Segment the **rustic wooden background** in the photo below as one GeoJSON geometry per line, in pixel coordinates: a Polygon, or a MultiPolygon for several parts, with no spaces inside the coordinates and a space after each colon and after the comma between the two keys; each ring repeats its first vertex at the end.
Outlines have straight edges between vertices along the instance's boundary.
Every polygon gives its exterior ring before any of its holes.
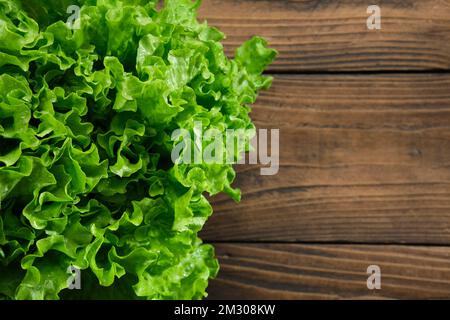
{"type": "Polygon", "coordinates": [[[261,94],[251,115],[259,128],[280,128],[280,172],[274,176],[261,176],[257,165],[239,165],[236,185],[243,190],[243,201],[238,205],[223,195],[212,199],[215,212],[201,236],[215,245],[221,265],[220,276],[209,285],[211,299],[231,299],[440,298],[450,298],[450,0],[393,0],[387,1],[337,0],[204,0],[200,16],[227,34],[226,49],[231,57],[236,46],[255,34],[264,36],[281,53],[268,72],[275,77],[273,88],[261,94]],[[381,6],[382,30],[367,30],[367,6],[373,4],[381,6]],[[380,265],[382,290],[368,290],[366,269],[371,264],[380,265]]]}

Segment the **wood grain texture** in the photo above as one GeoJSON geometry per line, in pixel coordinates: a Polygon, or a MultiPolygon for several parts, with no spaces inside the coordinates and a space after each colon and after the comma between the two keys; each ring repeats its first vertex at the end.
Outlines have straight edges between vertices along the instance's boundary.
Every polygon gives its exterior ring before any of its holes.
{"type": "Polygon", "coordinates": [[[381,298],[396,299],[437,299],[450,298],[450,247],[441,247],[342,245],[254,244],[215,244],[221,267],[218,279],[211,281],[208,291],[210,299],[377,299],[381,298]],[[366,273],[368,265],[378,265],[381,270],[381,290],[368,290],[366,282],[369,275],[366,273]]]}
{"type": "Polygon", "coordinates": [[[237,165],[238,177],[235,185],[243,190],[243,201],[237,205],[225,195],[212,198],[214,213],[201,235],[205,240],[224,241],[350,242],[366,243],[450,244],[450,74],[387,74],[383,75],[292,75],[276,76],[272,89],[261,94],[252,114],[258,128],[280,128],[280,172],[273,176],[260,176],[259,165],[237,165]]]}
{"type": "Polygon", "coordinates": [[[321,71],[404,70],[450,69],[450,0],[380,0],[375,3],[381,7],[381,30],[368,30],[366,21],[369,16],[366,9],[371,3],[363,0],[204,0],[199,17],[207,20],[209,24],[217,27],[227,35],[225,47],[228,54],[232,55],[236,47],[252,35],[260,35],[266,37],[271,45],[281,53],[279,57],[269,70],[278,72],[321,71]]]}

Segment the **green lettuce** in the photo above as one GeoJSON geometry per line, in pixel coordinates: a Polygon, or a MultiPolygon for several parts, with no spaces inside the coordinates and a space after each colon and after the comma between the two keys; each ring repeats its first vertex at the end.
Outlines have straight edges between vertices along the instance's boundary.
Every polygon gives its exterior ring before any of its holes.
{"type": "MultiPolygon", "coordinates": [[[[259,90],[269,87],[272,79],[261,74],[277,54],[260,38],[254,37],[239,48],[233,60],[226,58],[221,41],[224,37],[221,32],[197,20],[196,13],[201,1],[183,0],[166,0],[159,10],[156,0],[0,0],[0,299],[199,299],[206,296],[207,281],[217,275],[218,265],[212,245],[203,244],[197,235],[213,211],[205,196],[225,192],[238,201],[241,193],[230,186],[236,176],[231,164],[217,163],[185,164],[171,161],[171,153],[177,143],[170,136],[175,129],[194,130],[195,123],[200,121],[205,129],[213,128],[224,132],[229,129],[255,130],[248,114],[259,90]],[[81,269],[82,290],[69,290],[69,267],[81,269]],[[79,6],[79,28],[73,30],[67,22],[72,13],[66,9],[73,4],[79,6]]],[[[241,149],[235,150],[234,159],[249,148],[248,143],[241,149]]]]}

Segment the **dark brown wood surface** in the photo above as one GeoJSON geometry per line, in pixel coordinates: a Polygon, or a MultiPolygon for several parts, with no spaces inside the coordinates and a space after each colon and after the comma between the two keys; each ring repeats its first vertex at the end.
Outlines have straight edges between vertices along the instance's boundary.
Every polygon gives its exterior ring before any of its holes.
{"type": "Polygon", "coordinates": [[[243,190],[243,201],[238,204],[225,195],[212,199],[215,212],[203,233],[203,238],[209,240],[258,241],[287,241],[330,242],[337,241],[381,243],[415,243],[450,244],[450,74],[390,75],[292,75],[276,76],[273,87],[260,95],[251,115],[258,128],[280,128],[280,169],[276,176],[262,176],[258,165],[237,165],[238,177],[236,185],[243,190]]]}
{"type": "Polygon", "coordinates": [[[315,245],[281,244],[217,244],[217,251],[221,264],[221,272],[219,278],[212,283],[210,290],[210,298],[239,299],[385,299],[443,299],[449,297],[450,287],[450,247],[437,247],[361,245],[315,245]],[[371,265],[378,265],[382,272],[380,290],[368,290],[366,282],[368,277],[367,268],[371,265]]]}
{"type": "Polygon", "coordinates": [[[375,2],[381,9],[381,30],[372,31],[367,29],[367,7],[374,2],[363,0],[204,0],[200,12],[200,18],[206,18],[210,25],[216,26],[227,35],[226,48],[230,54],[247,38],[254,35],[264,36],[273,47],[279,50],[280,56],[269,70],[285,72],[332,70],[415,70],[446,69],[450,68],[450,0],[380,0],[375,2]]]}
{"type": "Polygon", "coordinates": [[[258,128],[280,128],[280,167],[277,176],[261,176],[259,165],[238,165],[236,185],[243,190],[242,202],[237,204],[222,194],[212,198],[214,213],[201,235],[204,240],[215,245],[222,268],[217,280],[212,281],[209,290],[211,299],[257,299],[418,298],[450,298],[450,0],[378,1],[382,11],[382,30],[367,30],[366,23],[368,2],[359,0],[315,1],[283,0],[204,0],[200,16],[227,34],[225,47],[230,56],[237,45],[253,34],[264,35],[281,54],[269,71],[275,75],[272,89],[261,93],[251,115],[258,128]],[[368,290],[366,268],[372,264],[380,266],[382,273],[382,290],[368,290]]]}

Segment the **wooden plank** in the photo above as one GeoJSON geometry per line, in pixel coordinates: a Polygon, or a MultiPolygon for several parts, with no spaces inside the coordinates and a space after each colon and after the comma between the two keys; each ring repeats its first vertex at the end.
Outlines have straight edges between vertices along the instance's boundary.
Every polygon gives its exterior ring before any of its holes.
{"type": "Polygon", "coordinates": [[[255,244],[215,244],[217,254],[221,263],[221,270],[217,279],[212,281],[208,290],[210,299],[374,299],[378,298],[413,299],[450,299],[450,248],[444,247],[341,245],[255,244]],[[381,273],[381,290],[368,290],[367,285],[367,269],[370,264],[379,266],[381,273]]]}
{"type": "Polygon", "coordinates": [[[279,72],[316,70],[323,71],[398,70],[415,70],[450,69],[450,2],[446,0],[382,0],[375,2],[381,7],[381,30],[368,30],[367,25],[367,8],[371,3],[364,0],[342,0],[336,1],[316,0],[312,1],[282,0],[204,0],[198,16],[202,19],[207,19],[210,25],[216,26],[228,36],[224,46],[230,56],[236,47],[252,35],[260,35],[266,37],[272,46],[280,51],[280,56],[270,70],[279,72]]]}
{"type": "Polygon", "coordinates": [[[262,93],[251,115],[258,128],[280,128],[280,170],[275,176],[261,176],[259,165],[237,165],[238,177],[235,185],[243,190],[243,201],[238,205],[222,194],[212,199],[215,212],[201,234],[204,239],[219,241],[258,241],[329,242],[439,244],[450,244],[450,74],[422,74],[414,75],[388,74],[384,75],[292,75],[276,76],[272,89],[262,93]]]}

